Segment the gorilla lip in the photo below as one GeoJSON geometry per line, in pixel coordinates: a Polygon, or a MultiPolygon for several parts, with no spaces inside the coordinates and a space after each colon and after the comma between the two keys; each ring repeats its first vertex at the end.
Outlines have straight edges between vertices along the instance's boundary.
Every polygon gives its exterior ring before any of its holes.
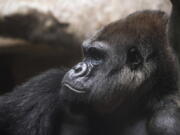
{"type": "Polygon", "coordinates": [[[68,88],[70,90],[74,92],[82,94],[83,93],[85,93],[85,91],[79,90],[75,88],[74,88],[70,85],[66,83],[63,85],[68,88]]]}

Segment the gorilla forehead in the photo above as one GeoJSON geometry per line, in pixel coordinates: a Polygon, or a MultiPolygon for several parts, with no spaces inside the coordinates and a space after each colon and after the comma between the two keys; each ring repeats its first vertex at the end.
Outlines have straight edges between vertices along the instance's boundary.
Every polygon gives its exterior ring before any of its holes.
{"type": "Polygon", "coordinates": [[[139,44],[142,42],[146,42],[144,43],[153,45],[152,41],[157,43],[162,41],[166,36],[165,37],[166,30],[166,26],[168,21],[168,17],[167,16],[164,12],[158,11],[151,11],[145,10],[147,11],[142,11],[134,13],[130,15],[124,19],[119,20],[106,26],[101,30],[94,35],[94,36],[88,41],[92,43],[95,41],[100,41],[105,42],[109,45],[113,46],[124,45],[139,44]]]}

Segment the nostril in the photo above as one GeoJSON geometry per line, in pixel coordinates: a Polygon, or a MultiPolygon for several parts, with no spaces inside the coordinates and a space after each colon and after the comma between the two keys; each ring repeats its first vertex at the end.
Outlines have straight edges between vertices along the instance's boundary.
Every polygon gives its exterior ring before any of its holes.
{"type": "Polygon", "coordinates": [[[75,67],[74,69],[76,74],[77,73],[78,73],[82,71],[82,67],[75,67]]]}
{"type": "Polygon", "coordinates": [[[84,63],[80,63],[73,68],[74,70],[74,76],[78,77],[76,76],[82,76],[86,73],[87,69],[87,65],[84,63]]]}

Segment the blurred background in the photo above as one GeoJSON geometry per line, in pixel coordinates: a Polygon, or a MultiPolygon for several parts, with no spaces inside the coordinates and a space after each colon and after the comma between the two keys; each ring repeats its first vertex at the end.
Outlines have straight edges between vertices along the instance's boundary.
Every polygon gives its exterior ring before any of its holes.
{"type": "Polygon", "coordinates": [[[0,0],[0,94],[13,90],[12,89],[16,86],[21,84],[34,76],[51,68],[70,67],[74,65],[81,57],[81,42],[97,30],[109,23],[124,17],[133,12],[146,9],[162,10],[169,14],[171,10],[171,6],[168,0],[0,0]]]}

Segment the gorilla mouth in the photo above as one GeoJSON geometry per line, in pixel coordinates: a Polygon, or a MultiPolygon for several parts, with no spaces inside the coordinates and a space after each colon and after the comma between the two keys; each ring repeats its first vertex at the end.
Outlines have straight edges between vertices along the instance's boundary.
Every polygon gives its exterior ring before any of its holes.
{"type": "Polygon", "coordinates": [[[66,83],[63,85],[68,88],[70,90],[74,92],[82,94],[83,93],[85,93],[85,91],[77,89],[66,83]]]}

